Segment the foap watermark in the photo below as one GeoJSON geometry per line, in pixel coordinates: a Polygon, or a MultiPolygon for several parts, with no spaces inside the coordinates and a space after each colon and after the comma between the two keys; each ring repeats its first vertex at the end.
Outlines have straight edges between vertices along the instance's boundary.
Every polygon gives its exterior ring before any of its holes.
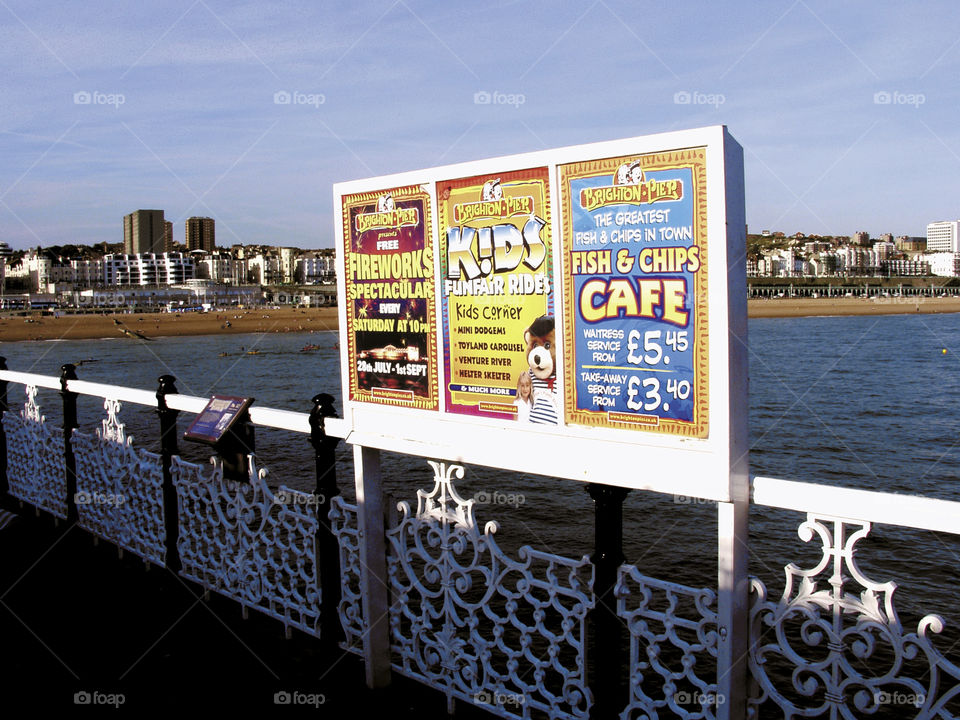
{"type": "Polygon", "coordinates": [[[325,503],[325,496],[318,494],[310,494],[285,490],[279,490],[273,497],[274,504],[297,506],[316,507],[325,503]]]}
{"type": "Polygon", "coordinates": [[[874,702],[877,706],[886,705],[909,706],[916,708],[920,708],[925,704],[926,698],[924,694],[920,693],[895,692],[875,691],[873,696],[874,702]]]}
{"type": "Polygon", "coordinates": [[[525,503],[525,495],[518,493],[505,493],[497,491],[492,492],[481,490],[476,493],[473,498],[477,504],[488,505],[507,505],[516,508],[525,503]]]}
{"type": "Polygon", "coordinates": [[[96,691],[79,691],[74,694],[73,700],[75,705],[84,705],[111,706],[117,709],[126,702],[125,694],[119,693],[107,693],[96,691]]]}
{"type": "Polygon", "coordinates": [[[117,93],[105,93],[97,91],[78,91],[73,94],[73,102],[77,105],[112,105],[117,109],[126,102],[125,94],[117,93]]]}
{"type": "Polygon", "coordinates": [[[317,108],[326,103],[326,96],[322,93],[305,93],[297,90],[291,91],[282,90],[274,93],[273,98],[274,105],[305,105],[317,108]]]}
{"type": "Polygon", "coordinates": [[[873,102],[877,105],[908,105],[917,108],[921,105],[925,104],[926,98],[924,94],[920,93],[906,93],[898,91],[884,91],[875,92],[873,96],[873,102]]]}
{"type": "Polygon", "coordinates": [[[698,91],[679,91],[674,94],[673,99],[674,104],[679,105],[710,105],[717,109],[726,102],[725,95],[718,93],[706,93],[698,91]]]}
{"type": "Polygon", "coordinates": [[[474,694],[473,699],[476,704],[480,705],[503,706],[510,706],[517,707],[522,706],[525,702],[525,696],[521,694],[482,691],[474,694]]]}
{"type": "Polygon", "coordinates": [[[901,295],[890,295],[870,296],[869,301],[874,304],[911,305],[915,305],[919,310],[919,305],[929,303],[931,298],[925,296],[915,295],[917,296],[901,295]]]}
{"type": "Polygon", "coordinates": [[[517,108],[526,103],[526,98],[524,94],[520,93],[506,93],[498,91],[491,91],[481,90],[474,93],[473,98],[474,105],[511,105],[517,108]]]}
{"type": "Polygon", "coordinates": [[[673,499],[674,504],[691,505],[715,505],[717,501],[693,496],[689,496],[677,494],[674,494],[673,499]]]}
{"type": "Polygon", "coordinates": [[[124,306],[128,304],[126,297],[120,293],[105,292],[101,293],[95,291],[88,295],[80,294],[76,296],[75,303],[77,307],[105,307],[103,306],[115,307],[124,306]]]}
{"type": "Polygon", "coordinates": [[[307,693],[296,691],[279,691],[274,694],[274,705],[307,706],[318,708],[326,702],[326,698],[324,694],[318,693],[307,693]]]}
{"type": "Polygon", "coordinates": [[[104,505],[118,507],[126,502],[126,497],[122,494],[80,491],[74,494],[74,501],[76,505],[104,505]]]}
{"type": "Polygon", "coordinates": [[[718,693],[705,693],[698,691],[679,691],[673,695],[674,704],[682,706],[716,707],[724,704],[726,700],[725,695],[718,693]]]}

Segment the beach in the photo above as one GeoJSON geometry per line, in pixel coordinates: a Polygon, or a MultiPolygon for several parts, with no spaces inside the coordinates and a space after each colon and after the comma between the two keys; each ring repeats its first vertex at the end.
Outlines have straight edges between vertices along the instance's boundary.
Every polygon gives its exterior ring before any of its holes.
{"type": "Polygon", "coordinates": [[[914,314],[936,314],[960,312],[960,298],[956,297],[933,298],[929,297],[855,297],[825,298],[777,298],[748,300],[748,316],[754,318],[885,315],[914,314]]]}
{"type": "MultiPolygon", "coordinates": [[[[73,315],[63,313],[58,316],[36,314],[26,317],[7,314],[0,316],[0,341],[8,342],[34,340],[111,338],[128,337],[133,340],[158,337],[244,333],[329,332],[338,330],[337,307],[304,309],[294,308],[175,313],[122,313],[102,315],[85,314],[73,315]]],[[[903,298],[897,297],[845,298],[781,298],[749,300],[748,313],[750,318],[960,313],[960,298],[903,298]]]]}
{"type": "Polygon", "coordinates": [[[236,310],[176,313],[122,313],[102,315],[87,314],[73,315],[62,313],[58,316],[36,314],[29,317],[6,315],[0,316],[0,341],[50,340],[55,339],[87,339],[129,337],[133,340],[158,337],[247,333],[310,332],[328,332],[338,330],[337,307],[323,307],[306,309],[297,308],[236,310]]]}

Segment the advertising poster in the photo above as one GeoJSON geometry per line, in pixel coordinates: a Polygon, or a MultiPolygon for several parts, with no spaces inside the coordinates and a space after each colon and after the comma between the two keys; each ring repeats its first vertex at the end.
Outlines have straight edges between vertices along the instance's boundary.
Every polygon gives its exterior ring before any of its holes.
{"type": "Polygon", "coordinates": [[[555,425],[562,419],[561,394],[557,381],[557,350],[554,327],[549,182],[547,167],[437,182],[440,226],[439,247],[441,272],[438,287],[441,303],[447,411],[456,413],[555,425]]]}
{"type": "Polygon", "coordinates": [[[418,185],[383,191],[344,195],[342,207],[345,273],[348,356],[350,369],[349,392],[351,400],[435,410],[439,407],[433,252],[430,229],[431,215],[429,194],[418,185]]]}
{"type": "Polygon", "coordinates": [[[692,149],[558,165],[562,212],[564,308],[565,416],[567,423],[601,427],[644,430],[690,437],[708,436],[707,397],[708,370],[706,192],[705,149],[692,149]]]}

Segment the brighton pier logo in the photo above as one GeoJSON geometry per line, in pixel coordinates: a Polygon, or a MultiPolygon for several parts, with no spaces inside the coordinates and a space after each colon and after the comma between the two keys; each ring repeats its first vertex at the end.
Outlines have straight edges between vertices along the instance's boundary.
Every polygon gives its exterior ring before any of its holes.
{"type": "Polygon", "coordinates": [[[502,219],[520,215],[532,215],[534,211],[534,198],[529,196],[517,197],[504,197],[500,179],[486,181],[481,190],[481,199],[477,202],[459,204],[454,206],[454,221],[459,224],[463,224],[479,219],[502,219]]]}
{"type": "Polygon", "coordinates": [[[613,178],[614,184],[607,186],[581,189],[580,204],[584,210],[590,211],[606,206],[626,204],[639,205],[665,201],[673,201],[683,199],[683,182],[678,179],[660,181],[646,178],[638,160],[631,163],[624,163],[619,166],[613,178]]]}
{"type": "Polygon", "coordinates": [[[361,233],[373,229],[386,229],[399,228],[405,226],[416,226],[419,222],[419,208],[397,208],[390,192],[378,197],[377,211],[372,213],[361,213],[356,216],[355,223],[357,231],[361,233]]]}

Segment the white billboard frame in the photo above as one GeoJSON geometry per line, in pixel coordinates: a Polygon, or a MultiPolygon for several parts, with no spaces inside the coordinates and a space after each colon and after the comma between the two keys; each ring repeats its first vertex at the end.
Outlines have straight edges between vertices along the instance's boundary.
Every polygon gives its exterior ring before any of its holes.
{"type": "MultiPolygon", "coordinates": [[[[747,376],[744,182],[742,149],[723,126],[713,126],[474,161],[334,184],[333,191],[344,418],[351,430],[346,441],[360,446],[521,472],[722,501],[743,500],[748,496],[747,376]],[[648,431],[564,425],[554,427],[505,424],[502,420],[447,413],[442,392],[438,411],[350,401],[347,329],[346,266],[342,209],[344,196],[418,185],[429,195],[431,214],[425,225],[434,246],[434,278],[439,286],[439,207],[435,189],[440,181],[547,166],[550,183],[552,254],[558,336],[563,337],[562,253],[567,249],[562,229],[558,167],[570,163],[621,156],[668,152],[703,147],[706,170],[708,380],[708,437],[684,437],[648,431]]],[[[442,335],[438,320],[434,339],[438,358],[442,357],[442,335]]],[[[439,307],[439,289],[433,300],[439,307]]]]}

